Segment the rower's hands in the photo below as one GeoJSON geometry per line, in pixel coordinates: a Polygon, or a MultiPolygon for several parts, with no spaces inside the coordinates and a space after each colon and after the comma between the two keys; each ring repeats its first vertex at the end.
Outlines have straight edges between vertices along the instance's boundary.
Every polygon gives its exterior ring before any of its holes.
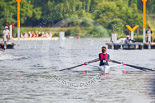
{"type": "Polygon", "coordinates": [[[99,61],[99,58],[97,58],[96,61],[99,61]]]}
{"type": "Polygon", "coordinates": [[[110,60],[109,58],[109,62],[112,62],[111,58],[110,60]]]}
{"type": "Polygon", "coordinates": [[[88,65],[88,62],[84,62],[86,63],[83,63],[83,65],[88,65]]]}

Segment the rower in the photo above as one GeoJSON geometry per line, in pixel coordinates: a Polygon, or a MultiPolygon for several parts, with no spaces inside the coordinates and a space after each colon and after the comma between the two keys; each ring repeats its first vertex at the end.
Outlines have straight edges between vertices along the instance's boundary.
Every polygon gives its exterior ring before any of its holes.
{"type": "Polygon", "coordinates": [[[7,45],[6,42],[8,42],[9,38],[9,33],[8,26],[5,26],[5,30],[3,32],[3,38],[4,44],[4,48],[5,50],[7,45]]]}
{"type": "Polygon", "coordinates": [[[105,46],[103,46],[102,49],[102,53],[99,54],[100,65],[99,63],[99,65],[103,67],[104,71],[105,74],[109,74],[110,72],[110,68],[109,63],[108,63],[110,59],[110,55],[106,53],[108,52],[106,52],[107,50],[105,46]]]}

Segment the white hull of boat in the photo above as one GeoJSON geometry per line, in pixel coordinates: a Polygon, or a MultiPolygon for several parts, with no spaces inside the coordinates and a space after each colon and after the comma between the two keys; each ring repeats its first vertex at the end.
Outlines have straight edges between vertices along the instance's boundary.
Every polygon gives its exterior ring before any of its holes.
{"type": "Polygon", "coordinates": [[[105,74],[126,74],[126,71],[118,69],[116,70],[111,71],[112,66],[113,67],[120,66],[123,64],[116,64],[118,65],[108,66],[98,66],[99,69],[105,74]]]}
{"type": "MultiPolygon", "coordinates": [[[[100,71],[108,74],[111,73],[111,68],[118,67],[116,66],[120,66],[123,64],[115,64],[117,65],[105,66],[100,66],[92,65],[88,65],[85,67],[81,67],[73,69],[73,71],[98,71],[99,70],[100,71]]],[[[121,70],[117,70],[115,71],[119,71],[121,70]]]]}

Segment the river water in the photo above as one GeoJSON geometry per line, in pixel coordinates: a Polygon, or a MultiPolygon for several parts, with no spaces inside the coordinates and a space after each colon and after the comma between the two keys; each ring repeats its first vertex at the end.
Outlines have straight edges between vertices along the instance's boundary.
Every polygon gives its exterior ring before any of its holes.
{"type": "MultiPolygon", "coordinates": [[[[15,49],[6,50],[0,58],[0,103],[155,103],[155,83],[152,81],[155,81],[155,76],[153,72],[145,72],[132,68],[125,66],[115,66],[111,63],[113,73],[105,77],[97,67],[99,63],[97,62],[89,65],[76,68],[72,70],[66,71],[60,71],[58,70],[73,66],[98,58],[98,54],[100,53],[101,49],[109,39],[105,38],[85,38],[80,40],[68,38],[61,42],[59,40],[53,41],[20,41],[20,46],[15,46],[15,49]],[[119,72],[123,70],[127,71],[127,74],[122,74],[119,72]]],[[[106,51],[110,54],[110,58],[115,60],[122,61],[129,64],[145,67],[151,68],[155,68],[155,50],[110,50],[106,51]]]]}

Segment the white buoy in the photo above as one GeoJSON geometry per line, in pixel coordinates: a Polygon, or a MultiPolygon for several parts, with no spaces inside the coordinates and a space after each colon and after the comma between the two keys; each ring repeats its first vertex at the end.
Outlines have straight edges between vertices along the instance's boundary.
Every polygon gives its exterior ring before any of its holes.
{"type": "Polygon", "coordinates": [[[146,43],[145,38],[145,28],[143,28],[143,44],[146,43]]]}
{"type": "Polygon", "coordinates": [[[60,40],[64,40],[65,38],[65,32],[60,32],[59,34],[59,38],[60,40]]]}
{"type": "Polygon", "coordinates": [[[110,72],[110,66],[105,66],[104,71],[105,74],[109,74],[110,72]]]}
{"type": "Polygon", "coordinates": [[[132,31],[131,34],[131,40],[135,39],[134,38],[134,31],[132,31]]]}
{"type": "Polygon", "coordinates": [[[112,34],[112,49],[114,49],[114,42],[117,41],[117,34],[113,33],[112,34]]]}
{"type": "Polygon", "coordinates": [[[117,41],[117,34],[113,33],[112,34],[112,40],[113,42],[117,41]]]}
{"type": "Polygon", "coordinates": [[[65,32],[59,32],[59,38],[60,44],[60,48],[63,48],[64,46],[65,34],[65,32]]]}
{"type": "Polygon", "coordinates": [[[12,39],[12,25],[10,25],[10,39],[12,39]]]}
{"type": "Polygon", "coordinates": [[[148,49],[151,49],[151,31],[147,31],[148,37],[148,41],[149,45],[148,43],[148,49]]]}

